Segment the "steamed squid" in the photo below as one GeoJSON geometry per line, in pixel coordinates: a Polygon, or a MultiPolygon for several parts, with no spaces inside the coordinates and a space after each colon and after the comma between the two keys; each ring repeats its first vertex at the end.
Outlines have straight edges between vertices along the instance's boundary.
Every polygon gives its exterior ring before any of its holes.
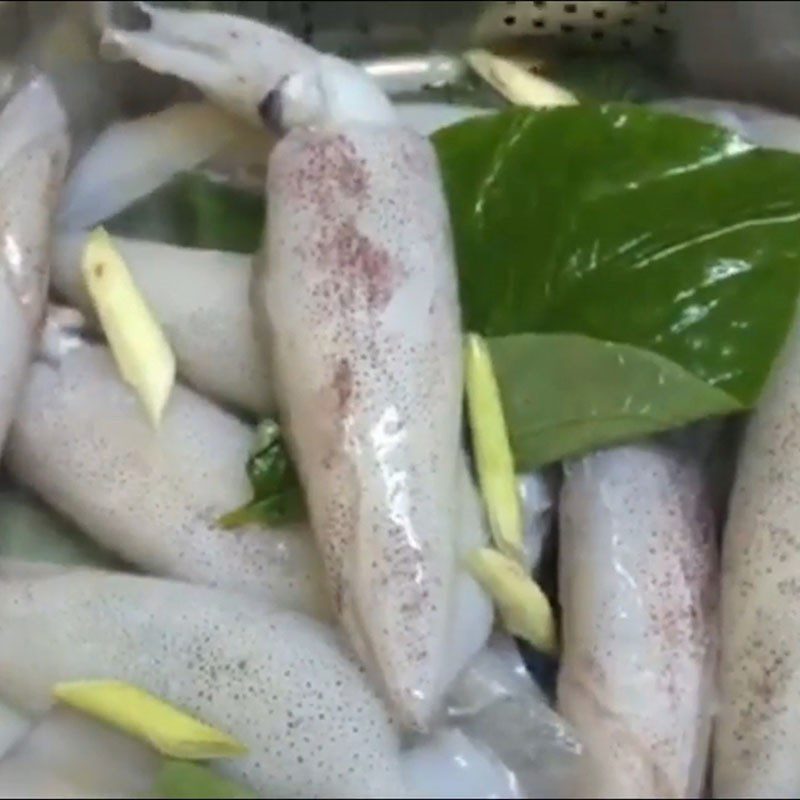
{"type": "Polygon", "coordinates": [[[0,228],[3,232],[0,247],[0,329],[2,333],[2,349],[0,353],[0,446],[1,450],[26,376],[43,315],[48,286],[52,218],[68,155],[68,142],[65,117],[51,86],[43,77],[37,77],[30,81],[13,95],[0,113],[0,228]]]}
{"type": "Polygon", "coordinates": [[[253,308],[287,437],[306,492],[312,526],[326,566],[331,599],[353,646],[380,684],[399,718],[408,727],[426,728],[438,707],[449,680],[485,642],[492,619],[488,604],[458,563],[463,530],[482,530],[479,506],[464,499],[473,489],[461,450],[462,369],[460,319],[449,221],[434,152],[427,140],[402,126],[389,100],[362,70],[333,56],[324,55],[265,25],[226,15],[156,9],[139,3],[145,20],[134,31],[108,30],[103,37],[105,50],[193,82],[221,106],[284,136],[270,154],[266,191],[268,216],[264,250],[253,280],[253,308]],[[461,593],[467,592],[475,611],[465,616],[461,593]]]}
{"type": "Polygon", "coordinates": [[[0,699],[6,699],[28,714],[42,714],[52,706],[52,686],[60,681],[114,678],[134,684],[233,736],[249,748],[245,756],[219,764],[221,770],[267,797],[405,797],[398,739],[384,706],[371,685],[330,627],[295,612],[279,611],[254,598],[205,587],[151,578],[76,569],[51,576],[0,580],[0,699]]]}
{"type": "Polygon", "coordinates": [[[581,797],[673,798],[698,797],[704,785],[713,697],[716,650],[716,583],[714,527],[705,482],[694,456],[661,441],[620,447],[595,453],[567,466],[560,507],[560,593],[563,627],[562,661],[558,685],[558,708],[574,727],[593,763],[576,789],[581,797]]]}
{"type": "Polygon", "coordinates": [[[146,571],[200,583],[224,585],[260,594],[279,604],[321,615],[328,614],[321,567],[309,532],[300,527],[265,529],[255,525],[228,532],[217,525],[218,518],[247,501],[249,494],[244,468],[254,434],[251,428],[186,387],[176,386],[158,431],[151,426],[131,388],[122,381],[108,348],[89,343],[51,314],[43,345],[43,350],[32,371],[9,436],[7,464],[12,476],[77,524],[95,541],[146,571]]]}

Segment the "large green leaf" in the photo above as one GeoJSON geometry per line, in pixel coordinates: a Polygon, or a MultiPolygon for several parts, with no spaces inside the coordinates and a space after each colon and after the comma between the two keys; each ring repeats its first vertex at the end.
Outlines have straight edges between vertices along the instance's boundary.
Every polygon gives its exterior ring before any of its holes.
{"type": "Polygon", "coordinates": [[[502,392],[503,407],[518,468],[529,469],[606,444],[639,438],[652,433],[680,426],[697,419],[699,408],[705,416],[721,415],[741,410],[741,405],[727,393],[698,379],[676,364],[654,353],[630,346],[605,342],[574,334],[518,334],[489,340],[493,363],[502,392]]]}
{"type": "MultiPolygon", "coordinates": [[[[501,341],[492,343],[518,466],[522,468],[753,405],[790,324],[800,283],[800,156],[756,149],[720,128],[638,107],[584,105],[545,111],[513,110],[461,123],[434,135],[450,206],[458,258],[461,297],[466,327],[501,341]],[[521,336],[530,334],[575,334],[585,338],[521,336]],[[609,344],[627,346],[617,352],[609,344]]],[[[263,218],[263,201],[193,175],[185,176],[115,222],[138,236],[149,219],[170,223],[172,242],[252,253],[258,244],[263,218]]],[[[297,507],[276,492],[256,495],[243,514],[266,519],[297,507]]]]}
{"type": "MultiPolygon", "coordinates": [[[[451,210],[460,275],[461,296],[467,327],[490,337],[529,332],[579,333],[596,339],[628,344],[662,355],[702,381],[726,391],[746,407],[754,403],[790,323],[800,283],[800,159],[796,155],[757,150],[720,128],[631,106],[580,106],[541,111],[515,110],[454,125],[434,135],[451,210]]],[[[527,368],[532,380],[542,380],[540,367],[532,360],[527,368]]],[[[670,399],[662,392],[652,397],[654,412],[670,399]]],[[[589,388],[578,382],[571,391],[582,394],[589,388]]],[[[709,409],[697,406],[697,418],[708,415],[709,409]]]]}

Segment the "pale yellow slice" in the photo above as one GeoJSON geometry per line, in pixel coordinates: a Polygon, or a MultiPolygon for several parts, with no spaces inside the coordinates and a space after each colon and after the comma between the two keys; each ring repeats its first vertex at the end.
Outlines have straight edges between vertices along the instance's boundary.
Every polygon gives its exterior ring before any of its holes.
{"type": "Polygon", "coordinates": [[[534,74],[513,59],[499,56],[482,49],[474,49],[465,53],[464,59],[476,73],[513,104],[537,108],[578,104],[578,100],[571,92],[544,78],[534,74]]]}
{"type": "Polygon", "coordinates": [[[537,649],[550,655],[556,655],[558,648],[554,615],[548,599],[538,585],[518,562],[491,548],[480,548],[467,555],[468,567],[476,579],[491,596],[496,604],[502,623],[511,634],[527,641],[537,649]]]}
{"type": "Polygon", "coordinates": [[[188,760],[202,760],[234,757],[246,754],[247,748],[229,735],[199,721],[136,686],[113,680],[89,680],[55,684],[52,692],[58,700],[148,743],[164,756],[188,760]]]}
{"type": "Polygon", "coordinates": [[[521,561],[523,557],[523,526],[521,505],[511,449],[500,394],[487,344],[481,336],[469,333],[466,338],[465,374],[468,412],[479,484],[486,509],[493,541],[498,549],[510,557],[521,561]]]}
{"type": "Polygon", "coordinates": [[[176,366],[175,356],[161,328],[135,284],[123,259],[105,229],[97,228],[89,235],[83,256],[82,270],[87,289],[122,378],[136,391],[152,424],[158,427],[175,382],[176,366]]]}

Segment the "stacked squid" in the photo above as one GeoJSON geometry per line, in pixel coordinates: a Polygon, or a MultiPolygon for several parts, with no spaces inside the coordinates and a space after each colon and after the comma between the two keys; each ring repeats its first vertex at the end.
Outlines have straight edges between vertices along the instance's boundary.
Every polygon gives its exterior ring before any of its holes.
{"type": "MultiPolygon", "coordinates": [[[[67,159],[66,126],[54,95],[42,78],[20,89],[0,115],[0,194],[16,202],[4,205],[0,318],[9,339],[0,356],[0,439],[8,432],[4,458],[12,475],[147,577],[85,569],[0,569],[0,696],[25,714],[46,713],[54,681],[110,675],[135,682],[246,739],[252,753],[226,769],[258,790],[296,796],[400,796],[431,793],[464,744],[463,733],[438,727],[475,669],[493,623],[490,602],[463,568],[463,553],[486,542],[485,523],[461,443],[461,324],[448,216],[432,145],[402,123],[393,104],[363,71],[261,24],[220,14],[141,8],[136,30],[106,29],[104,52],[196,84],[211,102],[181,104],[150,119],[112,126],[73,169],[56,212],[55,201],[67,159]],[[176,387],[159,430],[153,430],[118,376],[108,349],[76,329],[74,317],[52,312],[42,334],[49,264],[56,293],[92,316],[78,266],[86,231],[178,172],[235,152],[267,172],[264,245],[253,257],[122,239],[119,247],[175,349],[183,384],[176,387]],[[248,498],[243,468],[254,431],[240,416],[278,412],[306,494],[308,525],[220,531],[216,520],[248,498]],[[149,171],[123,170],[118,149],[130,141],[152,154],[149,171]],[[166,644],[170,654],[162,665],[148,654],[166,644]]],[[[698,450],[670,437],[601,451],[565,465],[559,501],[562,646],[557,705],[589,754],[564,793],[601,797],[695,797],[703,791],[714,706],[719,576],[712,504],[698,450]]],[[[800,784],[791,753],[796,730],[792,590],[793,352],[791,343],[746,437],[723,546],[721,711],[715,743],[715,792],[720,796],[790,796],[800,784]]],[[[471,740],[472,777],[496,797],[524,792],[471,740]]]]}

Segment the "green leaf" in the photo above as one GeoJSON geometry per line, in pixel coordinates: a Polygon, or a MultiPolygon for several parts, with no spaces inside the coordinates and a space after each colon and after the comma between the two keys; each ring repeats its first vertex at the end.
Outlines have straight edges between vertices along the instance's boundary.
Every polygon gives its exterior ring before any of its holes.
{"type": "MultiPolygon", "coordinates": [[[[609,342],[630,345],[664,357],[702,383],[723,390],[744,408],[755,404],[772,363],[789,329],[800,287],[800,158],[794,154],[758,150],[720,128],[627,105],[582,106],[542,110],[517,109],[460,123],[435,134],[454,230],[466,328],[493,337],[524,333],[574,333],[609,342]]],[[[598,427],[587,417],[583,445],[595,447],[612,442],[617,430],[607,424],[598,427]]],[[[673,401],[664,390],[651,398],[653,419],[662,419],[664,427],[674,424],[673,401]]],[[[511,439],[519,443],[535,425],[556,425],[558,420],[524,419],[517,415],[510,422],[511,439]]],[[[633,395],[641,379],[630,369],[620,393],[633,395]]],[[[593,385],[577,374],[569,395],[587,394],[593,385]]],[[[538,386],[537,363],[525,361],[528,380],[538,386]]],[[[709,408],[698,405],[683,421],[705,417],[709,408]]],[[[525,467],[529,453],[515,453],[525,467]]],[[[553,443],[553,457],[565,454],[553,443]]]]}
{"type": "Polygon", "coordinates": [[[220,776],[206,766],[190,762],[169,759],[164,761],[157,776],[152,796],[169,800],[180,800],[184,798],[242,798],[247,800],[259,797],[256,793],[220,776]]]}
{"type": "Polygon", "coordinates": [[[113,234],[138,237],[182,246],[223,250],[251,254],[259,248],[264,222],[264,197],[225,185],[199,172],[181,174],[153,193],[141,199],[108,221],[105,227],[113,234]]]}
{"type": "Polygon", "coordinates": [[[257,430],[255,450],[247,461],[246,470],[253,492],[253,499],[248,503],[224,515],[218,522],[223,528],[230,529],[253,523],[266,525],[296,522],[304,518],[305,512],[302,492],[297,474],[285,448],[278,424],[268,418],[260,423],[257,430]]]}
{"type": "Polygon", "coordinates": [[[741,404],[729,394],[698,379],[674,363],[654,353],[627,345],[615,344],[572,334],[521,334],[489,340],[493,364],[502,391],[503,407],[518,468],[526,470],[609,443],[631,440],[685,424],[698,418],[721,415],[742,410],[741,404]]]}

